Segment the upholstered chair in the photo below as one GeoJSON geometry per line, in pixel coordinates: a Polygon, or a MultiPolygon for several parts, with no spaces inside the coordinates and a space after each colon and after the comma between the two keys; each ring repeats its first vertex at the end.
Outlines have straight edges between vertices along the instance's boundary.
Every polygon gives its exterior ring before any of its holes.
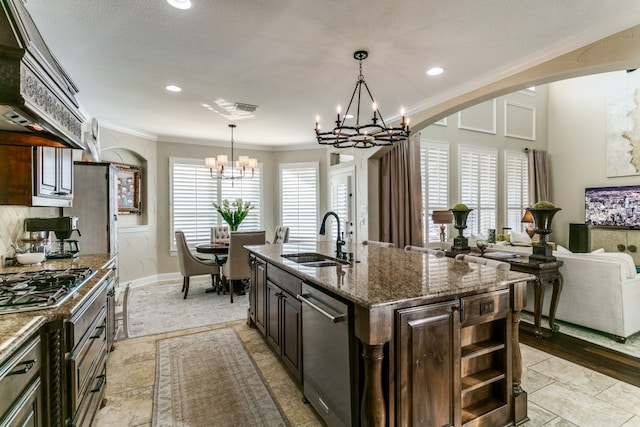
{"type": "Polygon", "coordinates": [[[123,294],[122,300],[115,307],[115,322],[119,324],[119,328],[122,328],[123,335],[124,339],[129,337],[128,314],[129,299],[131,294],[131,285],[127,284],[123,294]]]}
{"type": "Polygon", "coordinates": [[[384,242],[372,240],[365,240],[361,243],[364,245],[368,245],[377,246],[388,248],[396,248],[395,244],[387,242],[384,242]]]}
{"type": "Polygon", "coordinates": [[[276,244],[277,243],[287,243],[289,240],[289,227],[287,226],[277,226],[275,230],[274,237],[272,241],[272,243],[276,244]]]}
{"type": "Polygon", "coordinates": [[[211,243],[214,243],[221,240],[228,239],[229,239],[229,227],[227,226],[218,226],[216,227],[211,227],[211,243]]]}
{"type": "Polygon", "coordinates": [[[439,249],[431,248],[427,248],[409,245],[405,246],[404,250],[408,252],[412,251],[417,252],[421,252],[431,254],[437,257],[443,257],[446,255],[445,251],[439,249]]]}
{"type": "Polygon", "coordinates": [[[175,231],[176,246],[178,251],[178,256],[180,267],[180,271],[183,276],[183,281],[182,292],[184,292],[184,299],[186,299],[188,294],[190,281],[191,276],[203,275],[207,274],[212,276],[212,284],[215,288],[219,281],[220,268],[215,260],[205,260],[198,258],[192,254],[189,248],[185,237],[183,231],[175,231]]]}
{"type": "Polygon", "coordinates": [[[242,232],[236,231],[230,233],[229,254],[226,262],[222,267],[222,273],[224,280],[228,285],[230,296],[230,302],[233,303],[233,282],[248,280],[251,276],[250,272],[249,255],[249,251],[243,247],[246,245],[261,245],[266,243],[265,231],[242,232]]]}

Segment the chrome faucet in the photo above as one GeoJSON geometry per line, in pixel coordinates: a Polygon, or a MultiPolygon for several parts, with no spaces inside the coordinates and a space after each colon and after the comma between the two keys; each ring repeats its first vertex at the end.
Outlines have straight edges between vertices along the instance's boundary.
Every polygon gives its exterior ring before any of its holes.
{"type": "Polygon", "coordinates": [[[340,220],[337,214],[333,211],[329,211],[324,215],[319,232],[320,235],[325,235],[326,231],[326,227],[325,224],[327,219],[330,215],[334,216],[337,222],[337,229],[336,250],[336,257],[340,259],[346,258],[346,254],[342,252],[342,248],[345,242],[341,233],[340,228],[340,220]]]}

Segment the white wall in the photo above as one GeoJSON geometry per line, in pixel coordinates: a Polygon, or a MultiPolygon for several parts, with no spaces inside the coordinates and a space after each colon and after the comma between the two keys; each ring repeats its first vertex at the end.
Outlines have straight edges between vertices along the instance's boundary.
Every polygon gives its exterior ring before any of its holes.
{"type": "Polygon", "coordinates": [[[562,211],[558,212],[554,218],[551,239],[564,246],[568,246],[570,223],[584,223],[584,191],[586,187],[634,185],[640,184],[640,176],[632,176],[608,178],[606,174],[606,136],[607,98],[618,91],[638,87],[638,83],[627,84],[627,73],[622,71],[571,79],[549,84],[548,110],[549,144],[551,184],[551,198],[562,211]]]}

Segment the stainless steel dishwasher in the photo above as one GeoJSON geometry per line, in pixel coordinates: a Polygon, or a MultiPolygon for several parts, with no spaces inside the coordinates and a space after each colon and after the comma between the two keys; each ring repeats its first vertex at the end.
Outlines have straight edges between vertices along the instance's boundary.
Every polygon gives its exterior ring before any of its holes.
{"type": "Polygon", "coordinates": [[[302,294],[297,297],[302,303],[303,359],[303,391],[305,397],[329,426],[352,426],[350,355],[348,306],[335,298],[307,284],[302,285],[302,294]]]}

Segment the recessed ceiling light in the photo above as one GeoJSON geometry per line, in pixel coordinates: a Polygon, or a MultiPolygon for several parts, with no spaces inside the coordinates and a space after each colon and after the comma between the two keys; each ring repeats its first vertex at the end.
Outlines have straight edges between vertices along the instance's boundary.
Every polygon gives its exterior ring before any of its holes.
{"type": "Polygon", "coordinates": [[[181,88],[175,85],[167,85],[166,84],[165,89],[172,92],[181,92],[182,90],[181,88]]]}
{"type": "Polygon", "coordinates": [[[431,67],[433,68],[428,69],[426,73],[430,76],[436,76],[442,74],[444,71],[445,70],[441,67],[431,67]]]}
{"type": "Polygon", "coordinates": [[[183,9],[183,10],[191,8],[192,5],[190,0],[167,0],[168,3],[172,6],[179,9],[183,9]]]}

